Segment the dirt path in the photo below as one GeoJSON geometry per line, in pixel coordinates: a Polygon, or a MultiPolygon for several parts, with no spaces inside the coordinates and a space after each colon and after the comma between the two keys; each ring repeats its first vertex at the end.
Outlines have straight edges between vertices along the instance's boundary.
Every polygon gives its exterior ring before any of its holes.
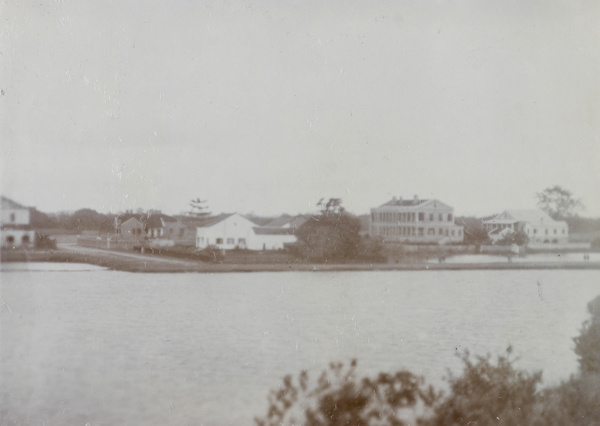
{"type": "Polygon", "coordinates": [[[146,261],[160,262],[164,262],[176,264],[184,264],[197,263],[191,261],[155,256],[150,253],[146,254],[141,254],[117,251],[106,250],[79,246],[74,244],[58,244],[58,249],[76,252],[82,254],[93,254],[110,256],[114,256],[122,258],[128,258],[146,261]]]}
{"type": "Polygon", "coordinates": [[[201,263],[196,261],[177,259],[154,255],[152,253],[142,254],[83,247],[73,244],[58,244],[59,250],[75,254],[79,257],[97,264],[115,269],[121,269],[143,271],[146,269],[149,271],[193,271],[198,270],[201,263]]]}

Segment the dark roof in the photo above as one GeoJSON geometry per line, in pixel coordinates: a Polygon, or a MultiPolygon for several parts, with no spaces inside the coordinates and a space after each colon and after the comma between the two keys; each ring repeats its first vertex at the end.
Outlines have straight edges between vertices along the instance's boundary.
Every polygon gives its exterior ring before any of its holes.
{"type": "Polygon", "coordinates": [[[146,228],[153,229],[162,228],[163,226],[163,222],[161,221],[161,217],[158,215],[153,215],[149,217],[148,217],[146,221],[146,228]]]}
{"type": "Polygon", "coordinates": [[[295,230],[292,228],[269,227],[254,227],[253,229],[256,234],[259,235],[293,235],[295,230]]]}
{"type": "Polygon", "coordinates": [[[164,227],[162,221],[167,222],[173,222],[176,220],[168,215],[160,214],[152,214],[148,216],[144,214],[128,213],[119,216],[120,223],[125,223],[128,219],[134,218],[139,221],[143,223],[146,227],[150,229],[160,228],[164,227]]]}
{"type": "Polygon", "coordinates": [[[231,213],[227,214],[223,213],[218,215],[204,218],[200,218],[196,224],[197,227],[209,227],[214,225],[226,219],[234,214],[235,213],[231,213]]]}
{"type": "Polygon", "coordinates": [[[263,226],[272,227],[281,227],[290,222],[294,219],[292,216],[285,214],[275,219],[270,221],[266,224],[263,226]]]}
{"type": "Polygon", "coordinates": [[[398,199],[394,197],[394,198],[386,203],[385,203],[381,206],[398,206],[407,207],[420,205],[430,200],[426,199],[417,199],[419,198],[408,199],[398,198],[398,199]]]}
{"type": "Polygon", "coordinates": [[[1,210],[12,209],[27,209],[27,207],[23,206],[8,198],[3,196],[0,196],[0,208],[1,210]]]}
{"type": "Polygon", "coordinates": [[[264,226],[269,227],[282,227],[285,225],[289,224],[289,227],[297,229],[298,228],[307,221],[307,218],[302,215],[294,216],[294,217],[287,215],[283,215],[280,217],[275,219],[264,225],[264,226]]]}

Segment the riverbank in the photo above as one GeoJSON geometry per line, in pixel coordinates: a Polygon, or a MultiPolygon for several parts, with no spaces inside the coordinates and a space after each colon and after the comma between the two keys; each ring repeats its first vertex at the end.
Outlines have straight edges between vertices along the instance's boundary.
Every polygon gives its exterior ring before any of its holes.
{"type": "Polygon", "coordinates": [[[188,272],[211,273],[242,272],[323,271],[381,271],[474,270],[521,270],[550,269],[561,270],[600,269],[600,262],[581,261],[559,262],[508,262],[470,263],[434,263],[422,262],[400,263],[321,264],[305,263],[235,264],[211,263],[170,258],[156,254],[150,254],[128,253],[95,249],[86,249],[75,246],[69,249],[47,250],[2,250],[1,262],[46,262],[83,263],[95,265],[118,271],[148,273],[177,273],[188,272]]]}

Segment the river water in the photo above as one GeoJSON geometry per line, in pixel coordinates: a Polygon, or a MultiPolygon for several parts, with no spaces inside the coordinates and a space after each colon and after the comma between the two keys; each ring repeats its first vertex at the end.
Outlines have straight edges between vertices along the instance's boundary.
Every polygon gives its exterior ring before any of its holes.
{"type": "Polygon", "coordinates": [[[501,354],[508,345],[513,345],[520,369],[543,370],[544,385],[554,385],[578,370],[572,340],[587,317],[586,304],[600,293],[600,271],[591,270],[306,272],[217,274],[139,274],[109,271],[87,266],[60,268],[53,265],[1,265],[1,307],[0,424],[28,425],[112,425],[116,424],[231,425],[251,424],[254,416],[265,414],[269,390],[277,387],[286,373],[296,375],[304,368],[315,378],[332,361],[348,362],[356,357],[361,376],[406,368],[425,377],[428,382],[443,389],[447,369],[460,373],[461,363],[456,355],[467,349],[475,354],[501,354]]]}

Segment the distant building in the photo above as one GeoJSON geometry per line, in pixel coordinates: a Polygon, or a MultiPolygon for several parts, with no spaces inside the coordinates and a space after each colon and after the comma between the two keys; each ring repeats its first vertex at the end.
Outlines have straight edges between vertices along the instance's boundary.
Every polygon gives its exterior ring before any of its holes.
{"type": "Polygon", "coordinates": [[[165,222],[164,232],[165,238],[173,240],[174,244],[185,246],[195,246],[196,240],[196,231],[197,225],[202,223],[203,219],[189,216],[175,216],[174,220],[165,222]]]}
{"type": "Polygon", "coordinates": [[[152,214],[146,218],[145,223],[146,237],[150,239],[163,238],[168,238],[166,230],[166,224],[176,221],[169,216],[162,214],[152,214]]]}
{"type": "Polygon", "coordinates": [[[145,225],[139,218],[135,217],[131,217],[122,223],[118,229],[119,238],[125,240],[139,240],[143,239],[146,233],[145,225]]]}
{"type": "Polygon", "coordinates": [[[464,232],[463,226],[456,225],[454,219],[454,208],[436,199],[420,199],[416,196],[412,199],[394,198],[381,206],[371,209],[371,216],[370,235],[376,237],[380,237],[387,241],[393,241],[411,243],[423,243],[440,244],[456,242],[463,242],[464,232]]]}
{"type": "Polygon", "coordinates": [[[497,215],[483,220],[483,226],[494,243],[502,239],[510,233],[517,232],[522,232],[527,235],[531,244],[564,243],[568,243],[568,226],[566,222],[553,220],[548,214],[540,210],[507,210],[497,215]]]}
{"type": "Polygon", "coordinates": [[[214,246],[221,249],[228,250],[237,248],[241,249],[260,250],[276,250],[283,249],[285,244],[296,242],[293,228],[259,226],[254,222],[244,216],[237,213],[231,214],[222,214],[203,219],[197,224],[196,233],[196,247],[201,249],[210,246],[214,246]]]}
{"type": "Polygon", "coordinates": [[[308,220],[308,218],[302,215],[292,216],[286,215],[282,215],[282,216],[271,221],[264,225],[265,227],[293,229],[296,230],[308,220]]]}
{"type": "Polygon", "coordinates": [[[0,196],[0,229],[1,247],[5,248],[18,247],[30,247],[34,245],[35,239],[35,232],[32,228],[30,220],[30,209],[19,204],[14,201],[3,196],[0,196]]]}

